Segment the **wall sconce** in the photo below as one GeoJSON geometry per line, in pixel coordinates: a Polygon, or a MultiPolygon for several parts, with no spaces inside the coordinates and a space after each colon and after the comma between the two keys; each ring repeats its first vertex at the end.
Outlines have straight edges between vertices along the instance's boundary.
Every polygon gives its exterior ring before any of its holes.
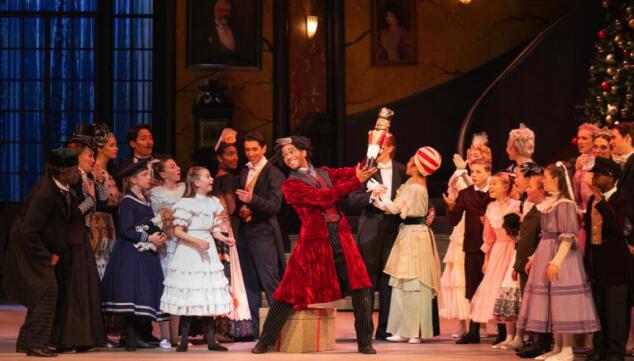
{"type": "Polygon", "coordinates": [[[461,4],[465,5],[469,5],[472,1],[473,0],[459,0],[461,4]]]}
{"type": "Polygon", "coordinates": [[[306,17],[306,30],[308,39],[312,39],[315,35],[317,30],[319,17],[310,15],[306,17]]]}

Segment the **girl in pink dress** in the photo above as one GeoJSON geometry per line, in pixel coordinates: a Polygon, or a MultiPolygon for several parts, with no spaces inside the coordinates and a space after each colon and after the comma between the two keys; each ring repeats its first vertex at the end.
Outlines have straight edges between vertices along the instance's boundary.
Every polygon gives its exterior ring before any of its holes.
{"type": "MultiPolygon", "coordinates": [[[[485,214],[482,250],[485,254],[485,262],[483,268],[484,277],[471,301],[471,318],[473,322],[485,323],[495,318],[493,313],[497,296],[515,252],[515,242],[503,228],[504,215],[511,213],[518,213],[520,202],[509,197],[512,184],[510,177],[507,173],[497,173],[491,180],[489,192],[494,201],[490,203],[485,214]]],[[[514,335],[515,322],[506,322],[508,335],[514,335]]],[[[504,340],[506,335],[500,332],[494,344],[494,348],[504,340]]]]}

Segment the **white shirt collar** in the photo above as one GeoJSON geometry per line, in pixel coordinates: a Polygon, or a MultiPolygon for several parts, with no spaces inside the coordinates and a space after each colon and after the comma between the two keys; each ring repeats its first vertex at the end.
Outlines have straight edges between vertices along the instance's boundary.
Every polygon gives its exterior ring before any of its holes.
{"type": "Polygon", "coordinates": [[[392,160],[387,161],[389,162],[382,163],[378,163],[377,166],[378,169],[392,169],[393,165],[392,160]]]}
{"type": "Polygon", "coordinates": [[[602,194],[606,201],[609,200],[612,195],[617,191],[617,187],[616,186],[614,187],[608,191],[602,194]]]}
{"type": "Polygon", "coordinates": [[[478,188],[474,183],[474,187],[476,191],[480,191],[483,192],[488,193],[489,189],[490,182],[490,178],[488,179],[487,179],[485,187],[481,188],[478,188]]]}
{"type": "Polygon", "coordinates": [[[257,170],[259,170],[263,168],[267,163],[267,161],[266,156],[263,156],[261,160],[256,164],[254,165],[250,162],[246,163],[249,168],[253,168],[257,170]]]}
{"type": "Polygon", "coordinates": [[[64,185],[59,182],[55,177],[52,177],[53,180],[57,187],[61,190],[66,192],[70,192],[70,187],[68,185],[64,185]]]}

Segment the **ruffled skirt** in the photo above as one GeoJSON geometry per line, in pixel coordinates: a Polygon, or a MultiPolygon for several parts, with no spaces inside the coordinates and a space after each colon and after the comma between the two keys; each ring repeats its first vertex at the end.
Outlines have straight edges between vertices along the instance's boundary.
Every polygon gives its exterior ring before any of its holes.
{"type": "Polygon", "coordinates": [[[168,268],[167,276],[164,282],[164,289],[160,305],[162,311],[173,315],[192,316],[200,316],[223,315],[230,313],[233,308],[233,301],[230,295],[228,287],[229,283],[224,273],[224,266],[220,263],[215,247],[203,251],[188,243],[179,241],[168,268]]]}

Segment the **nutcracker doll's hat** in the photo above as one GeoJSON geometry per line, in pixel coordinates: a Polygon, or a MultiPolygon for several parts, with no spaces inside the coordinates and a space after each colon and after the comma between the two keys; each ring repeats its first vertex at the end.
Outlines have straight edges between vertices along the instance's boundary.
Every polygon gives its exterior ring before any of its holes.
{"type": "Polygon", "coordinates": [[[388,108],[384,107],[380,110],[379,114],[379,118],[382,118],[390,121],[394,114],[394,111],[388,108]]]}
{"type": "Polygon", "coordinates": [[[414,157],[414,162],[419,172],[425,177],[429,176],[433,174],[440,168],[442,161],[441,155],[434,148],[427,146],[418,149],[414,157]]]}

